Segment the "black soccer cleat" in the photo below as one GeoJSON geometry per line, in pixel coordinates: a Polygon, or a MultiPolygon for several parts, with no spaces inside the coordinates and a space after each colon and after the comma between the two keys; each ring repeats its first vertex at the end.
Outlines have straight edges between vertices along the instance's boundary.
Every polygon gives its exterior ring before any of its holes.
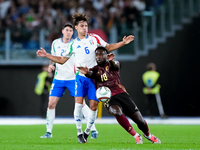
{"type": "Polygon", "coordinates": [[[86,143],[86,141],[83,135],[84,134],[80,134],[76,137],[78,137],[78,142],[81,143],[86,143]]]}
{"type": "Polygon", "coordinates": [[[86,141],[86,143],[89,136],[89,134],[86,134],[84,131],[83,136],[84,134],[84,138],[86,141]]]}

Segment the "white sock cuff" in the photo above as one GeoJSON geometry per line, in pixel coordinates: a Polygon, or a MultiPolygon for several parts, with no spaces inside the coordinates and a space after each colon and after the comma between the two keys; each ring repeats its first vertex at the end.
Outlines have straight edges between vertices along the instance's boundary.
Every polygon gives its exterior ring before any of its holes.
{"type": "Polygon", "coordinates": [[[80,109],[81,108],[82,109],[83,104],[75,103],[75,107],[80,109]]]}
{"type": "Polygon", "coordinates": [[[139,134],[137,132],[134,136],[135,139],[139,134]]]}

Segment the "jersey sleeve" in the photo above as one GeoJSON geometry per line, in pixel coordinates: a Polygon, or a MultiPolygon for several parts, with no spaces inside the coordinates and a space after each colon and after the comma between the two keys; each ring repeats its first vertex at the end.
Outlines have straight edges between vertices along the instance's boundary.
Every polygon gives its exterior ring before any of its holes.
{"type": "Polygon", "coordinates": [[[51,54],[55,56],[56,55],[56,51],[55,46],[56,40],[54,40],[51,45],[51,54]]]}
{"type": "Polygon", "coordinates": [[[96,39],[98,47],[99,46],[105,47],[108,43],[104,41],[101,37],[96,34],[91,35],[96,39]]]}
{"type": "Polygon", "coordinates": [[[94,79],[96,75],[95,76],[97,68],[95,67],[92,68],[89,68],[89,71],[92,71],[92,77],[90,77],[94,79]]]}

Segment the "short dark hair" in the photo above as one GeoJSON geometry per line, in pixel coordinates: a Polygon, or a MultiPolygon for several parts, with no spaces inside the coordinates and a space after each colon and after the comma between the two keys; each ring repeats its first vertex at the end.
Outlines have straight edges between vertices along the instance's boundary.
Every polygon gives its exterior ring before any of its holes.
{"type": "Polygon", "coordinates": [[[89,23],[90,19],[86,14],[83,14],[79,12],[77,13],[76,13],[72,16],[73,20],[74,26],[78,25],[79,21],[87,21],[85,22],[89,23]]]}
{"type": "Polygon", "coordinates": [[[64,27],[69,27],[73,29],[73,25],[70,23],[65,23],[62,29],[66,28],[64,27]]]}
{"type": "Polygon", "coordinates": [[[96,53],[97,50],[101,50],[106,52],[108,55],[108,50],[104,47],[100,46],[96,48],[95,51],[96,53]]]}

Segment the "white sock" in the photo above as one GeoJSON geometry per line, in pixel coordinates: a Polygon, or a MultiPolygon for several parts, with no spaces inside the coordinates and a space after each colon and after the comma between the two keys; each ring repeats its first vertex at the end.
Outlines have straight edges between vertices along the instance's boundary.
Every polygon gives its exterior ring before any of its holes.
{"type": "Polygon", "coordinates": [[[46,124],[47,132],[53,133],[52,132],[53,126],[53,122],[55,118],[55,109],[48,109],[47,107],[47,113],[46,124]]]}
{"type": "Polygon", "coordinates": [[[74,114],[74,118],[76,123],[77,131],[77,135],[84,133],[82,131],[82,105],[84,104],[75,103],[74,114]]]}
{"type": "Polygon", "coordinates": [[[148,135],[150,136],[146,136],[150,139],[151,139],[151,134],[148,135]]]}
{"type": "MultiPolygon", "coordinates": [[[[86,120],[87,122],[88,120],[88,116],[91,110],[90,109],[87,105],[86,103],[82,108],[82,112],[84,117],[86,120]]],[[[91,128],[91,131],[95,131],[98,132],[96,129],[95,124],[96,123],[94,123],[91,128]]]]}
{"type": "Polygon", "coordinates": [[[90,130],[96,119],[97,114],[97,110],[95,111],[90,110],[89,117],[88,115],[87,127],[85,131],[86,134],[89,134],[90,132],[90,130]]]}
{"type": "Polygon", "coordinates": [[[139,134],[137,132],[134,136],[135,139],[139,134]]]}

